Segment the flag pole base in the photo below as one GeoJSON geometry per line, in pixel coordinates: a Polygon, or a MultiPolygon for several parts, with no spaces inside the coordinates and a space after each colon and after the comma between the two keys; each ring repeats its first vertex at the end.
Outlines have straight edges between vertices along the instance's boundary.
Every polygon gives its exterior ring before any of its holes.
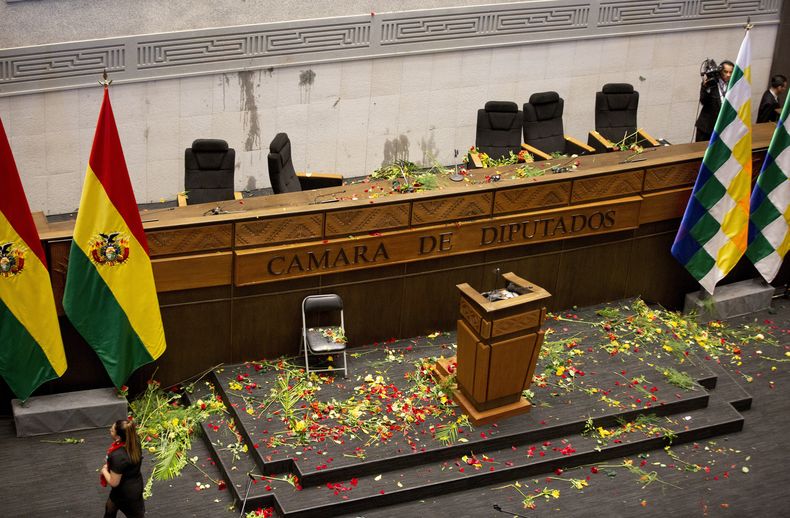
{"type": "Polygon", "coordinates": [[[699,322],[708,322],[714,320],[722,320],[769,309],[775,289],[758,278],[738,282],[716,287],[713,295],[709,295],[704,289],[696,292],[686,294],[683,312],[688,313],[693,311],[697,313],[699,322]]]}

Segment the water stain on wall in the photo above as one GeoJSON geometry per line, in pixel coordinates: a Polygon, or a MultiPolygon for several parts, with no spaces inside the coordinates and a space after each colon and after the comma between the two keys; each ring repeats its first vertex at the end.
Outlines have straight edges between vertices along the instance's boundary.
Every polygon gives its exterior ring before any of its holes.
{"type": "Polygon", "coordinates": [[[226,108],[226,91],[230,86],[230,78],[229,74],[222,74],[219,80],[220,84],[222,88],[222,104],[223,112],[226,108]]]}
{"type": "Polygon", "coordinates": [[[244,151],[250,151],[260,149],[260,125],[257,105],[255,95],[255,87],[260,85],[260,72],[247,71],[243,71],[238,73],[240,89],[240,108],[244,116],[243,126],[247,134],[244,144],[244,151]],[[257,76],[257,84],[255,81],[255,76],[257,76]]]}
{"type": "Polygon", "coordinates": [[[397,160],[409,160],[409,141],[407,135],[402,134],[392,139],[387,139],[385,142],[383,152],[383,159],[382,166],[393,162],[397,160]]]}
{"type": "Polygon", "coordinates": [[[304,104],[310,102],[310,94],[313,83],[314,84],[316,73],[311,69],[301,71],[299,76],[300,98],[300,103],[304,104]]]}

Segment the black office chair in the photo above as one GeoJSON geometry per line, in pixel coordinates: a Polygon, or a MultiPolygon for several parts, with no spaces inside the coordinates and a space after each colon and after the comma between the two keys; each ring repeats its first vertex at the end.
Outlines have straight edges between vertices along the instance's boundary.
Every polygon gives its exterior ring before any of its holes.
{"type": "Polygon", "coordinates": [[[627,145],[637,142],[644,147],[652,147],[660,144],[637,125],[637,113],[639,98],[639,93],[635,91],[632,85],[625,83],[610,83],[603,86],[602,91],[596,93],[595,112],[595,131],[588,136],[588,144],[600,151],[619,150],[617,144],[621,143],[627,145]]]}
{"type": "Polygon", "coordinates": [[[509,156],[510,151],[517,155],[521,149],[521,140],[523,121],[523,114],[514,102],[504,101],[488,101],[483,109],[478,110],[475,145],[478,151],[485,153],[494,159],[500,159],[509,156]]]}
{"type": "Polygon", "coordinates": [[[342,299],[336,294],[309,295],[302,301],[302,329],[301,346],[304,352],[306,372],[326,372],[343,371],[344,378],[348,378],[348,369],[346,351],[346,344],[343,305],[342,299]],[[310,369],[310,356],[321,355],[325,356],[342,353],[343,358],[343,368],[335,368],[329,367],[317,369],[310,369]],[[332,316],[339,316],[339,325],[329,326],[320,326],[321,320],[332,316]]]}
{"type": "Polygon", "coordinates": [[[296,173],[293,165],[291,153],[291,143],[286,133],[278,133],[271,142],[269,148],[270,152],[267,157],[270,181],[274,194],[278,194],[330,187],[336,187],[343,184],[343,176],[338,174],[296,173]]]}
{"type": "Polygon", "coordinates": [[[528,103],[523,104],[524,125],[523,123],[524,141],[522,147],[539,159],[549,159],[552,153],[571,154],[587,154],[594,153],[595,149],[565,134],[562,116],[564,107],[564,101],[555,91],[531,94],[528,103]]]}
{"type": "Polygon", "coordinates": [[[229,147],[226,141],[218,139],[198,139],[193,141],[192,146],[185,150],[185,178],[184,182],[186,195],[179,195],[179,205],[196,204],[235,199],[241,197],[234,190],[235,150],[229,147]]]}

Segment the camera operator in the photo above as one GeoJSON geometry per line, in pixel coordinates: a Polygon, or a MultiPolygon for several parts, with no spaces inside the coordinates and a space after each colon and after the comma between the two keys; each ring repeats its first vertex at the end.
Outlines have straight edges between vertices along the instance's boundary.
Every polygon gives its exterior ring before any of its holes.
{"type": "Polygon", "coordinates": [[[723,61],[717,68],[712,60],[707,60],[704,65],[708,65],[703,73],[703,80],[701,85],[699,101],[702,106],[695,124],[696,130],[695,141],[709,141],[713,132],[717,117],[721,107],[734,66],[732,62],[727,60],[723,61]]]}
{"type": "Polygon", "coordinates": [[[759,105],[756,123],[771,122],[777,122],[781,111],[781,106],[779,102],[779,97],[787,88],[787,78],[781,74],[777,74],[771,77],[769,89],[765,91],[759,105]]]}

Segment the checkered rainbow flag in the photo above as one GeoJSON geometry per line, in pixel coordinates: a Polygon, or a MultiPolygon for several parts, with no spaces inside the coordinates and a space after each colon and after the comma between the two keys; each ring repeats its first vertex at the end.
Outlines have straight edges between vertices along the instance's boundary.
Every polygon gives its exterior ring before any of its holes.
{"type": "Polygon", "coordinates": [[[775,277],[790,246],[790,237],[787,230],[790,225],[790,167],[790,102],[786,101],[779,120],[751,198],[751,212],[749,226],[749,243],[746,254],[766,281],[771,282],[775,277]]]}
{"type": "Polygon", "coordinates": [[[671,251],[673,256],[684,266],[706,291],[712,294],[716,284],[734,267],[747,249],[752,148],[751,109],[751,52],[748,28],[739,51],[731,79],[695,184],[671,251]]]}

